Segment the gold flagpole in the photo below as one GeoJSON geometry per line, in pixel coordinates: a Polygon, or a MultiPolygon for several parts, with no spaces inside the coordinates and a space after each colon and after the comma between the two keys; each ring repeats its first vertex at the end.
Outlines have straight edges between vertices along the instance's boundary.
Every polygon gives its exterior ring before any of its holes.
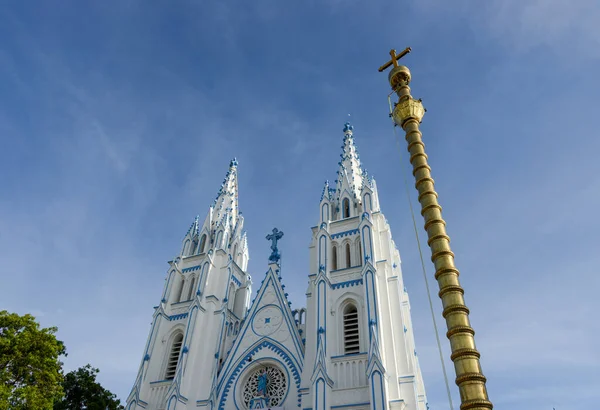
{"type": "Polygon", "coordinates": [[[380,73],[393,65],[388,77],[391,86],[399,98],[392,113],[393,121],[404,129],[414,177],[425,228],[428,238],[428,244],[431,250],[431,259],[435,267],[435,277],[439,286],[439,293],[443,306],[442,314],[447,323],[447,334],[451,347],[451,359],[454,364],[457,384],[460,392],[461,410],[488,410],[494,407],[489,400],[486,387],[486,379],[482,372],[479,359],[480,355],[475,346],[474,331],[469,322],[469,311],[463,299],[464,291],[459,282],[459,272],[454,263],[454,255],[450,247],[450,239],[445,230],[445,225],[431,173],[431,168],[428,164],[419,124],[425,112],[421,100],[415,100],[410,94],[411,75],[408,68],[398,64],[398,60],[411,51],[408,47],[398,55],[394,49],[390,51],[391,60],[379,68],[380,73]]]}

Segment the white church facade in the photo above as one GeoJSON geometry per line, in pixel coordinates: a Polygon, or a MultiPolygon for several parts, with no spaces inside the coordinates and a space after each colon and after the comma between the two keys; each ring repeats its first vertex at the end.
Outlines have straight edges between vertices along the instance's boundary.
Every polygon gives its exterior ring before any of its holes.
{"type": "Polygon", "coordinates": [[[346,122],[344,129],[344,143],[335,186],[324,185],[318,210],[318,224],[312,228],[306,307],[293,309],[285,291],[277,243],[284,234],[275,229],[267,237],[272,243],[267,271],[252,302],[251,275],[247,271],[248,247],[237,199],[237,162],[233,160],[215,201],[202,223],[197,217],[184,238],[180,253],[170,263],[160,304],[156,307],[139,370],[125,408],[129,410],[251,409],[356,410],[427,410],[427,403],[413,337],[408,296],[403,284],[399,253],[395,246],[387,221],[380,208],[375,180],[363,171],[353,138],[353,127],[346,122]]]}

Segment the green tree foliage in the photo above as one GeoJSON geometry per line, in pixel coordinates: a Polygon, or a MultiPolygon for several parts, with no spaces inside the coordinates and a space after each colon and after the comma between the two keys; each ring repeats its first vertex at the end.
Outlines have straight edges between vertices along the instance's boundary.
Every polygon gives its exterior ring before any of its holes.
{"type": "Polygon", "coordinates": [[[62,396],[62,363],[58,360],[60,355],[65,355],[65,348],[62,342],[56,339],[55,334],[57,328],[53,327],[41,329],[33,316],[28,314],[23,316],[5,311],[0,311],[0,410],[41,410],[52,409],[54,400],[62,396]]]}
{"type": "Polygon", "coordinates": [[[54,404],[54,410],[118,410],[123,408],[115,395],[101,386],[96,380],[96,376],[99,370],[88,365],[66,374],[64,379],[63,386],[65,396],[54,404]]]}

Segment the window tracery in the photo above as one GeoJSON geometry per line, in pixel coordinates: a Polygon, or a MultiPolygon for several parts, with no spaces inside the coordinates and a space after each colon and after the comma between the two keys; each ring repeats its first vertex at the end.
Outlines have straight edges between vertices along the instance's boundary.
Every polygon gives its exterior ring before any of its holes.
{"type": "Polygon", "coordinates": [[[265,370],[266,374],[266,396],[269,400],[268,405],[272,407],[280,406],[284,401],[287,390],[287,381],[283,372],[278,368],[271,365],[261,366],[252,372],[245,383],[242,392],[242,399],[246,408],[250,408],[251,400],[258,397],[261,397],[262,392],[259,392],[259,379],[265,370]]]}

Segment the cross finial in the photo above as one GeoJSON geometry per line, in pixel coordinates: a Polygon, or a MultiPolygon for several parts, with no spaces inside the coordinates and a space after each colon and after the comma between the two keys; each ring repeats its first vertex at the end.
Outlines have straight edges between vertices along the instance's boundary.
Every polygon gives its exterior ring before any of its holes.
{"type": "Polygon", "coordinates": [[[393,48],[390,52],[391,60],[387,62],[378,69],[379,72],[382,72],[393,64],[395,66],[393,67],[398,67],[398,60],[403,57],[407,54],[411,52],[411,48],[407,46],[407,48],[400,53],[401,54],[396,54],[396,50],[393,48]]]}
{"type": "Polygon", "coordinates": [[[277,243],[283,236],[283,232],[278,230],[277,228],[273,228],[272,232],[273,233],[266,236],[267,240],[271,241],[271,247],[272,252],[269,258],[269,261],[273,262],[278,263],[280,259],[280,255],[277,247],[277,243]]]}

